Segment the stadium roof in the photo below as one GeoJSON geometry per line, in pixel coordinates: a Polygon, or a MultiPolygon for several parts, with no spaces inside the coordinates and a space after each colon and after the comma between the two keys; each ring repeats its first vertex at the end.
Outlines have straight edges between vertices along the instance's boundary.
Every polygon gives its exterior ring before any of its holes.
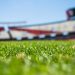
{"type": "MultiPolygon", "coordinates": [[[[55,24],[67,22],[67,20],[62,20],[62,21],[50,22],[45,23],[33,24],[28,24],[24,22],[23,23],[19,22],[11,22],[7,23],[9,22],[3,22],[5,23],[0,22],[0,27],[8,26],[9,27],[26,27],[37,26],[46,25],[53,24],[54,25],[55,24]]],[[[71,21],[75,21],[75,20],[71,20],[71,21]]]]}

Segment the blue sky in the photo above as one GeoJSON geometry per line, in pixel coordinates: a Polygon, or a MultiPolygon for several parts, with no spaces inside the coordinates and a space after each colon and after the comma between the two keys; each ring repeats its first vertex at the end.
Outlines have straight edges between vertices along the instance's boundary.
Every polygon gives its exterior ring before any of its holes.
{"type": "Polygon", "coordinates": [[[66,20],[66,16],[65,11],[69,8],[75,7],[75,0],[0,0],[0,22],[9,21],[27,21],[28,24],[39,23],[51,22],[63,20],[66,20]]]}

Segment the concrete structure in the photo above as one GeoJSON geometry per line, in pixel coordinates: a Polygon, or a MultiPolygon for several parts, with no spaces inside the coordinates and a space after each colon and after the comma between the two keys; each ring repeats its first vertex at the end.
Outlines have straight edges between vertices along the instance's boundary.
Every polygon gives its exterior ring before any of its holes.
{"type": "Polygon", "coordinates": [[[37,39],[46,39],[46,36],[55,37],[58,35],[62,35],[61,34],[64,36],[69,34],[67,33],[70,33],[75,32],[75,20],[71,21],[62,21],[50,23],[37,24],[31,25],[24,25],[20,26],[22,25],[18,26],[13,26],[15,27],[9,26],[9,28],[8,30],[5,26],[5,30],[3,27],[0,27],[0,39],[2,40],[4,40],[7,39],[5,40],[12,39],[10,40],[15,39],[19,40],[26,39],[35,39],[33,38],[37,37],[37,39]]]}

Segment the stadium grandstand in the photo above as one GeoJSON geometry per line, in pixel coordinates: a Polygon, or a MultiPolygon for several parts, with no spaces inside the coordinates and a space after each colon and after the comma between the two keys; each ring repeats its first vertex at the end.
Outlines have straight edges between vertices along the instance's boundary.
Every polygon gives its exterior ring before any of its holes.
{"type": "Polygon", "coordinates": [[[63,39],[75,39],[75,8],[70,8],[72,9],[67,10],[66,14],[67,12],[67,20],[63,21],[48,23],[37,24],[31,25],[26,25],[26,21],[20,22],[1,22],[0,25],[0,40],[25,40],[29,39],[27,40],[36,39],[55,39],[53,40],[58,39],[56,40],[63,39]]]}

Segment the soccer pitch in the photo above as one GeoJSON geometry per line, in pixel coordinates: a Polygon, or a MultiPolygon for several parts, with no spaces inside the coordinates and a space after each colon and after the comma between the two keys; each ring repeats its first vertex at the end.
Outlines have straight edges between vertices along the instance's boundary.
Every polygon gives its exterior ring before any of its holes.
{"type": "Polygon", "coordinates": [[[41,40],[43,41],[39,40],[40,41],[33,40],[35,41],[1,41],[0,44],[0,75],[75,75],[75,40],[67,40],[61,41],[63,40],[58,41],[48,40],[41,40]]]}

